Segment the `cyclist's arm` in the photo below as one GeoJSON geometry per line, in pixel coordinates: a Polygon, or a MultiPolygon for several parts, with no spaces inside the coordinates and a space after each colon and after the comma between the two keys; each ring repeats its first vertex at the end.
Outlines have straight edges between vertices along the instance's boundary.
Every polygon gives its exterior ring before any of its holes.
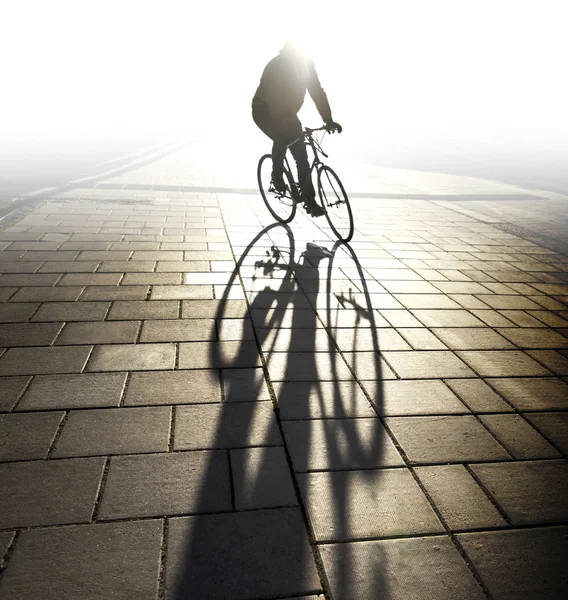
{"type": "Polygon", "coordinates": [[[333,121],[332,117],[331,110],[327,96],[321,85],[313,62],[310,62],[309,68],[308,91],[315,104],[318,111],[325,123],[333,121]]]}

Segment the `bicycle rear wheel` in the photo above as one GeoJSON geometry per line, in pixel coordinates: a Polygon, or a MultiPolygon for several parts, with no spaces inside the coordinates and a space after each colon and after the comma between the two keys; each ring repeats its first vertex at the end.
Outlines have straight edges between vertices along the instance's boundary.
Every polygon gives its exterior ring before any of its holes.
{"type": "Polygon", "coordinates": [[[326,212],[326,217],[331,228],[340,241],[347,242],[351,240],[354,230],[353,216],[348,197],[342,184],[336,173],[328,166],[322,165],[318,171],[318,191],[321,204],[326,212]]]}
{"type": "Polygon", "coordinates": [[[296,203],[293,196],[293,192],[295,184],[288,170],[284,167],[284,179],[287,185],[284,193],[278,192],[274,187],[272,181],[272,167],[273,169],[272,156],[266,153],[260,160],[258,165],[257,174],[259,188],[263,199],[268,209],[275,219],[282,223],[288,223],[294,218],[296,211],[296,203]]]}

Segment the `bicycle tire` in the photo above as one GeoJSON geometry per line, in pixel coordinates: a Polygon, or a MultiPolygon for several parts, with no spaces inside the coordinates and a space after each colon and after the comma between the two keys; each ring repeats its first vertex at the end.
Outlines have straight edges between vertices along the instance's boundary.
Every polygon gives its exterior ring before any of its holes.
{"type": "Polygon", "coordinates": [[[349,200],[342,183],[338,176],[331,168],[326,165],[322,165],[318,170],[318,192],[322,208],[324,209],[327,220],[331,228],[339,240],[343,242],[349,242],[352,238],[354,231],[354,224],[352,211],[349,200]]]}
{"type": "Polygon", "coordinates": [[[280,196],[271,190],[271,182],[272,158],[271,154],[265,154],[259,161],[257,169],[257,176],[259,188],[264,202],[266,206],[274,218],[281,223],[289,223],[295,216],[297,206],[292,194],[295,184],[288,170],[284,167],[284,174],[288,183],[288,188],[285,196],[280,196]]]}

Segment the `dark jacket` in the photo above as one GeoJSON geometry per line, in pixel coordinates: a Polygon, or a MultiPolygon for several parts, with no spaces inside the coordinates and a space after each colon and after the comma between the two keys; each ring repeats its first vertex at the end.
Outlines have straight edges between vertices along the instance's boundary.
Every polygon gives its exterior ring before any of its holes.
{"type": "Polygon", "coordinates": [[[282,50],[279,55],[272,59],[265,68],[259,85],[252,102],[253,110],[268,110],[271,116],[281,119],[288,119],[294,117],[303,105],[306,91],[310,94],[323,120],[328,121],[332,120],[331,110],[326,94],[321,85],[316,72],[313,61],[306,59],[287,51],[282,50]]]}

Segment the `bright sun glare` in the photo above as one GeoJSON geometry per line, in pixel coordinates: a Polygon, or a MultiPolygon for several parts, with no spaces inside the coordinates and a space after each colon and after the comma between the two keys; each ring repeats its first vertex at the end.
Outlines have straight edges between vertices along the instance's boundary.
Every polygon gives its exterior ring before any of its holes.
{"type": "MultiPolygon", "coordinates": [[[[60,133],[122,128],[157,128],[189,130],[215,123],[246,123],[250,127],[250,102],[265,64],[275,55],[288,38],[299,38],[314,60],[337,119],[353,129],[373,126],[379,131],[425,131],[441,129],[468,131],[473,135],[495,127],[565,128],[566,84],[563,75],[565,11],[563,1],[486,0],[470,3],[443,0],[349,1],[294,0],[284,3],[267,0],[210,0],[206,2],[107,0],[91,3],[68,0],[2,2],[0,17],[5,29],[0,43],[5,94],[0,98],[0,124],[3,131],[17,135],[42,128],[60,133]]],[[[307,115],[316,115],[307,101],[307,115]]]]}

